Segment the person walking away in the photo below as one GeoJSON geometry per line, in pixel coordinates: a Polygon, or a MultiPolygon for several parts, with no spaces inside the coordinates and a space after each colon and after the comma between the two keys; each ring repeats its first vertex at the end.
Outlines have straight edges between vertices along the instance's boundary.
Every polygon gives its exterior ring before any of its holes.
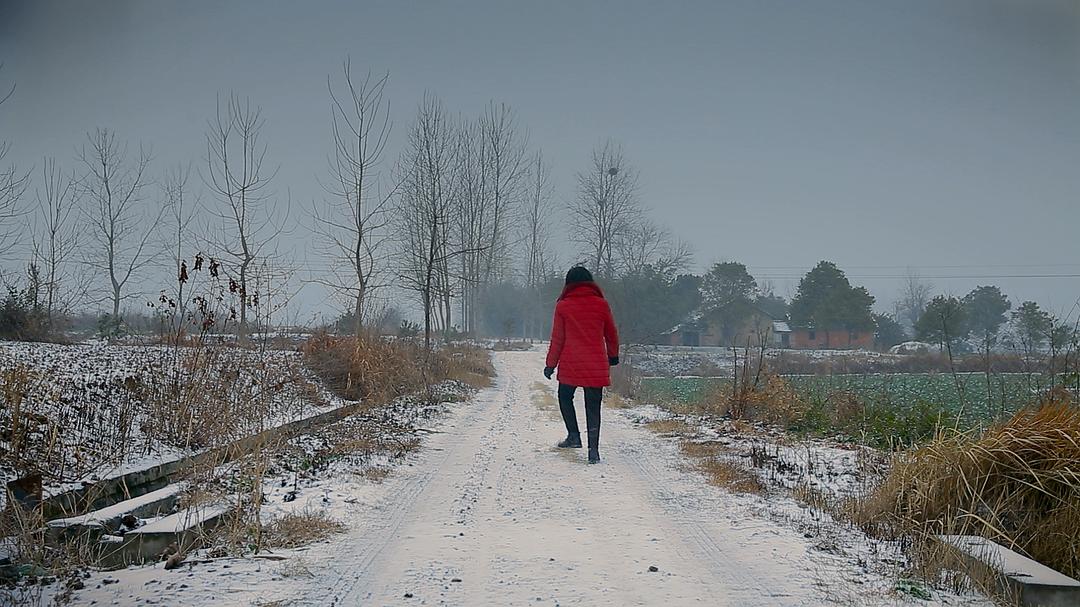
{"type": "Polygon", "coordinates": [[[556,303],[551,336],[544,374],[549,380],[557,367],[558,395],[560,409],[567,431],[567,438],[557,444],[561,448],[581,448],[582,444],[574,406],[576,388],[581,387],[584,393],[588,442],[588,463],[599,463],[599,439],[603,388],[610,385],[610,367],[619,364],[618,334],[608,302],[589,271],[580,265],[568,270],[564,288],[556,303]]]}

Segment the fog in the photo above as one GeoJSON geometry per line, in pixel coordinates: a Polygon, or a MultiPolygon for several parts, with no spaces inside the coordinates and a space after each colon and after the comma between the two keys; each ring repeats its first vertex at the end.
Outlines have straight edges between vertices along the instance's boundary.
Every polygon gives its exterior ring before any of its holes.
{"type": "MultiPolygon", "coordinates": [[[[574,220],[565,207],[579,195],[576,174],[590,171],[593,150],[610,140],[620,146],[627,168],[637,172],[637,200],[651,219],[694,249],[693,262],[683,271],[702,272],[718,260],[740,261],[761,282],[790,299],[801,276],[821,260],[831,260],[876,297],[875,310],[890,311],[908,272],[918,273],[939,293],[961,296],[979,284],[997,284],[1014,302],[1033,300],[1065,317],[1080,298],[1080,169],[1080,4],[1064,1],[749,2],[445,3],[427,7],[418,3],[0,2],[0,89],[17,88],[0,110],[0,138],[12,146],[6,161],[32,173],[24,203],[33,201],[45,155],[71,171],[90,130],[108,127],[122,141],[153,150],[147,203],[154,202],[166,169],[190,162],[193,190],[206,190],[206,130],[218,100],[234,93],[261,107],[274,201],[292,200],[289,219],[275,245],[280,258],[296,267],[293,317],[335,316],[345,305],[310,278],[326,278],[327,262],[314,245],[308,209],[326,198],[327,162],[333,150],[327,77],[340,78],[342,61],[350,57],[354,74],[389,74],[385,92],[392,127],[379,169],[386,184],[426,93],[437,98],[451,117],[474,120],[492,101],[510,106],[530,155],[541,149],[549,167],[552,214],[546,223],[560,271],[586,257],[572,238],[574,220]]],[[[4,255],[9,273],[30,260],[26,241],[4,255]]],[[[154,278],[140,282],[152,299],[154,278]]],[[[394,300],[411,301],[405,293],[386,291],[394,300]]]]}

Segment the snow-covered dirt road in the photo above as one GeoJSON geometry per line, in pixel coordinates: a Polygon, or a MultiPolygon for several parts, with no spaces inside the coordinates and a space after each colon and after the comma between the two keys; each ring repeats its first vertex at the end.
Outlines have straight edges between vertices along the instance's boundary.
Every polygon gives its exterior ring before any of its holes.
{"type": "Polygon", "coordinates": [[[826,559],[814,559],[803,536],[748,514],[743,499],[704,484],[700,476],[680,470],[671,451],[653,434],[636,427],[612,410],[605,410],[600,465],[585,465],[585,450],[558,450],[553,445],[564,433],[553,396],[555,382],[536,383],[543,365],[542,352],[496,353],[496,385],[480,393],[470,407],[459,411],[431,441],[410,471],[387,483],[394,485],[367,524],[355,525],[349,536],[335,542],[332,559],[295,594],[301,604],[322,605],[819,605],[860,575],[826,559]]]}
{"type": "MultiPolygon", "coordinates": [[[[874,558],[865,548],[852,557],[812,547],[815,540],[768,514],[762,497],[732,494],[709,484],[688,466],[674,443],[631,422],[632,413],[604,408],[600,465],[587,466],[585,450],[560,450],[553,446],[565,434],[554,397],[556,382],[542,380],[543,352],[495,352],[495,384],[455,407],[432,431],[421,450],[379,484],[347,475],[330,478],[321,486],[300,496],[345,524],[348,530],[323,543],[269,555],[286,560],[218,559],[170,572],[159,564],[114,573],[114,580],[89,579],[79,604],[95,600],[100,605],[310,605],[314,606],[451,605],[469,606],[552,605],[687,605],[776,606],[938,604],[891,593],[896,581],[871,572],[874,558]]],[[[969,604],[952,597],[943,604],[969,604]]]]}

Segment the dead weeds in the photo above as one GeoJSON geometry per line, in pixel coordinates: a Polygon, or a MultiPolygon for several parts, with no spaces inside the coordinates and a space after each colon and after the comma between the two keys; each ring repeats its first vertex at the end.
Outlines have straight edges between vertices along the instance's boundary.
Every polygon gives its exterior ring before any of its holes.
{"type": "Polygon", "coordinates": [[[669,418],[667,419],[653,420],[645,423],[644,427],[651,431],[663,436],[682,436],[691,433],[692,429],[684,420],[677,418],[669,418]]]}
{"type": "Polygon", "coordinates": [[[264,525],[262,533],[263,545],[272,548],[295,548],[304,546],[324,540],[335,534],[345,532],[346,526],[340,522],[332,518],[323,510],[306,509],[283,515],[264,525]]]}

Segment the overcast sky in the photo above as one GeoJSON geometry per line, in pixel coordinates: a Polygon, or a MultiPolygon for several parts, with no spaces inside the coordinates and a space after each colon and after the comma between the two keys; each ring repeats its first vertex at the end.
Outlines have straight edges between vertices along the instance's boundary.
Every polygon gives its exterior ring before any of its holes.
{"type": "MultiPolygon", "coordinates": [[[[324,194],[315,178],[325,172],[329,127],[326,77],[350,54],[355,70],[389,71],[395,131],[387,156],[394,158],[422,94],[432,90],[452,111],[476,115],[490,99],[510,104],[553,166],[555,194],[561,201],[573,196],[573,172],[586,166],[591,146],[610,136],[640,172],[641,198],[657,218],[695,246],[699,268],[720,259],[743,260],[760,279],[771,278],[780,293],[790,296],[796,278],[821,259],[833,260],[888,305],[908,265],[931,278],[939,291],[961,295],[977,284],[998,283],[1014,300],[1033,299],[1067,313],[1080,295],[1080,34],[1080,2],[1061,0],[974,0],[663,2],[245,2],[40,2],[0,0],[0,83],[18,82],[15,97],[0,109],[0,137],[13,143],[12,156],[27,168],[48,153],[69,164],[87,129],[110,127],[124,139],[153,145],[158,170],[181,161],[205,162],[203,132],[219,93],[238,92],[264,107],[271,163],[280,165],[275,188],[303,205],[324,194]]],[[[299,260],[307,256],[308,237],[297,230],[287,243],[299,260]]],[[[298,300],[312,308],[324,301],[313,288],[298,300]]]]}

